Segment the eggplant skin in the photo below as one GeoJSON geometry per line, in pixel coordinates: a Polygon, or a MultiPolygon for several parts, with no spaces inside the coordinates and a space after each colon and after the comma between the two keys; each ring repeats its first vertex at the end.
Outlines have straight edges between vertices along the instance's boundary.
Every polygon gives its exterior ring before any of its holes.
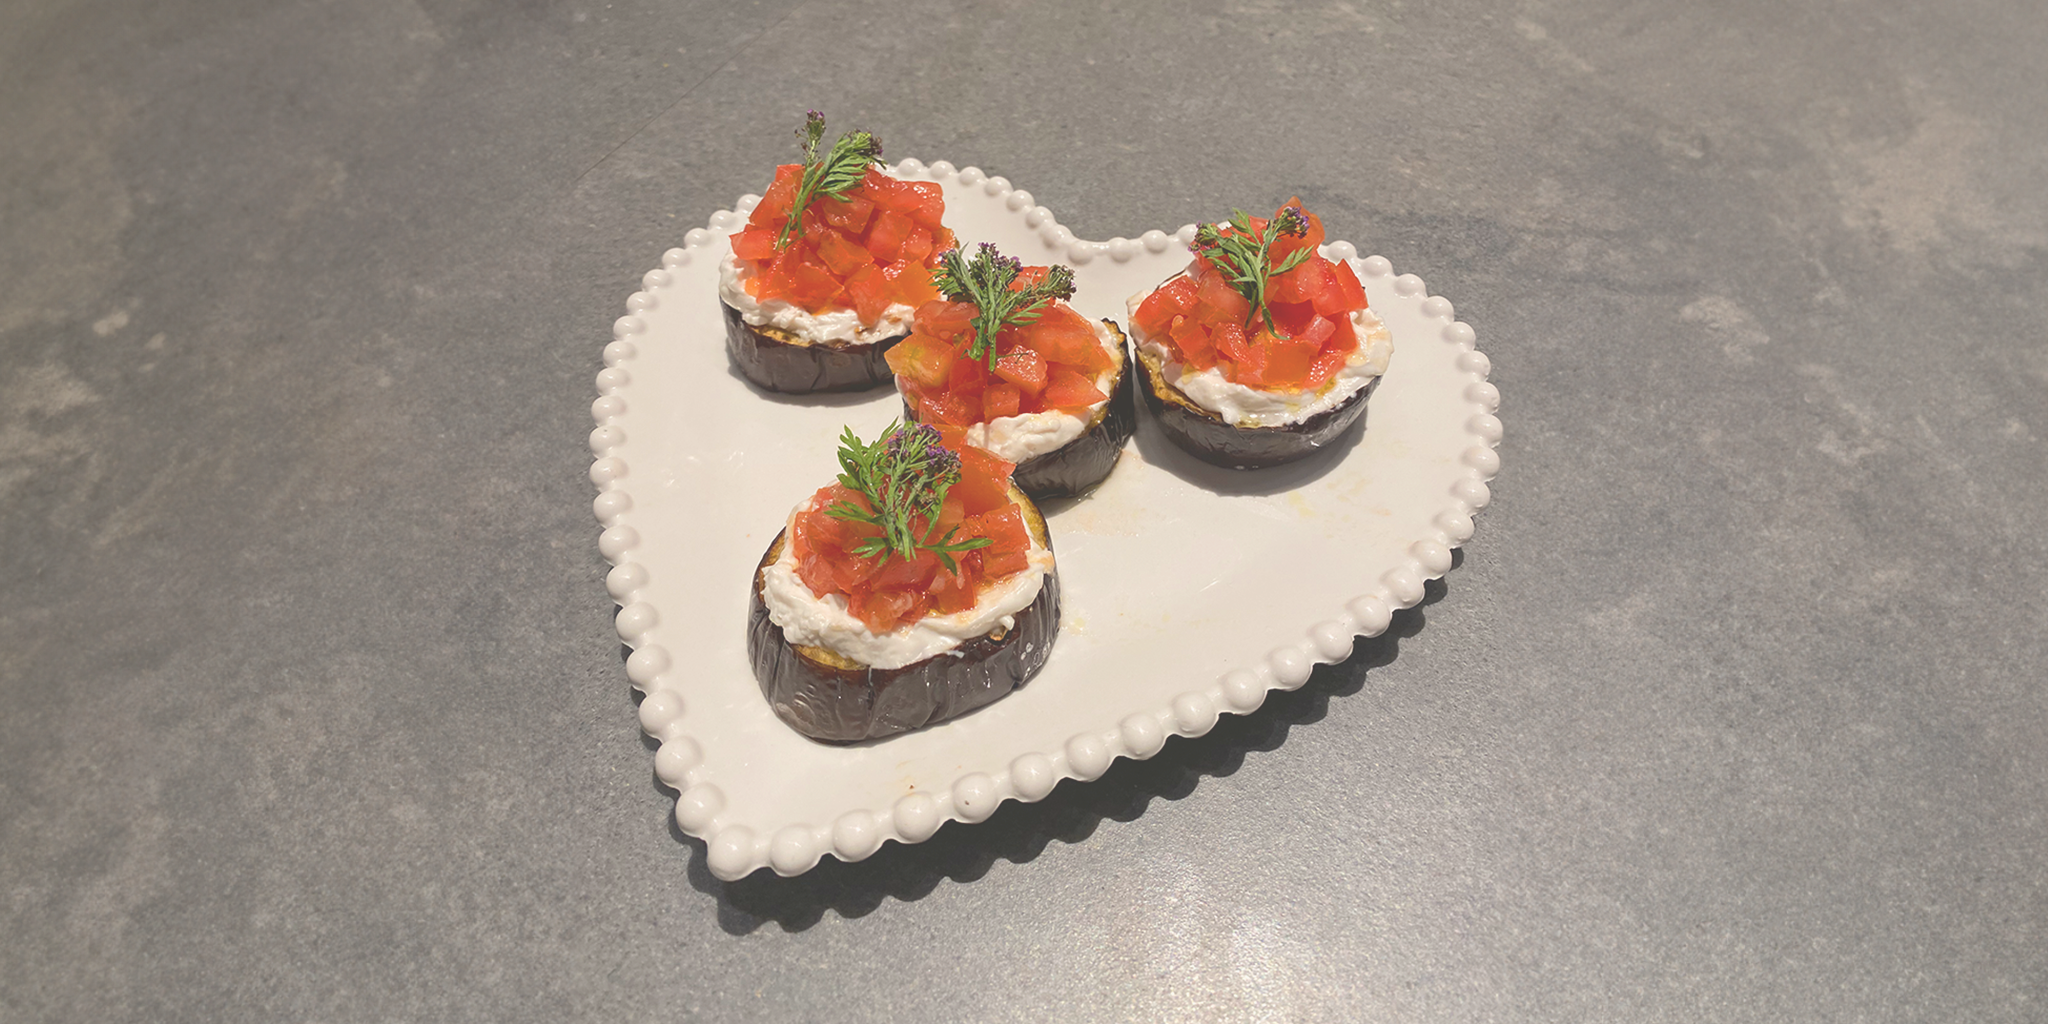
{"type": "Polygon", "coordinates": [[[741,375],[760,388],[776,393],[801,394],[869,390],[894,380],[885,359],[886,351],[905,336],[898,336],[867,344],[807,343],[791,332],[772,327],[747,324],[738,310],[721,301],[726,327],[728,354],[741,375]]]}
{"type": "MultiPolygon", "coordinates": [[[[841,743],[875,739],[907,732],[963,715],[991,703],[1024,685],[1044,666],[1060,627],[1060,595],[1057,568],[1048,573],[1034,602],[1013,616],[1014,625],[965,642],[955,649],[897,669],[877,669],[825,649],[791,644],[769,615],[763,596],[763,570],[779,558],[788,539],[786,530],[777,534],[756,570],[749,607],[748,653],[757,681],[776,715],[796,731],[816,740],[841,743]]],[[[1022,503],[1028,528],[1050,550],[1045,522],[1029,501],[1022,503]]]]}
{"type": "Polygon", "coordinates": [[[1332,442],[1366,415],[1367,400],[1382,378],[1376,378],[1343,403],[1301,422],[1274,427],[1242,427],[1229,425],[1220,415],[1199,405],[1166,380],[1162,360],[1139,349],[1137,356],[1140,386],[1148,410],[1165,435],[1184,450],[1207,463],[1233,469],[1265,468],[1300,460],[1332,442]]]}
{"type": "MultiPolygon", "coordinates": [[[[1102,321],[1115,336],[1117,365],[1108,403],[1096,411],[1084,433],[1058,448],[1018,463],[1012,477],[1017,486],[1036,501],[1083,495],[1107,478],[1119,460],[1124,447],[1134,434],[1137,421],[1135,382],[1124,333],[1113,321],[1102,321]]],[[[915,409],[905,402],[905,421],[917,422],[915,409]]]]}

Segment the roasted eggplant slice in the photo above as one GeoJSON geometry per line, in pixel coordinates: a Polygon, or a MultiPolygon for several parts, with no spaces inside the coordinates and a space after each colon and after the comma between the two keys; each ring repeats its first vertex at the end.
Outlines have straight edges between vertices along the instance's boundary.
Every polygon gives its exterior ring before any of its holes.
{"type": "MultiPolygon", "coordinates": [[[[1106,319],[1102,323],[1115,337],[1116,372],[1109,388],[1109,401],[1094,412],[1084,433],[1053,451],[1042,453],[1017,464],[1013,480],[1034,501],[1077,496],[1088,492],[1110,474],[1135,431],[1137,415],[1134,381],[1126,338],[1120,326],[1106,319]]],[[[904,405],[905,422],[919,422],[916,408],[906,398],[904,405]]]]}
{"type": "MultiPolygon", "coordinates": [[[[991,703],[1025,684],[1047,661],[1060,625],[1060,595],[1057,568],[1047,572],[1034,602],[1012,616],[1012,627],[1000,627],[948,651],[893,670],[868,666],[826,648],[791,644],[770,616],[764,597],[764,571],[782,556],[787,530],[778,534],[757,567],[751,592],[748,633],[749,657],[761,689],[777,716],[803,735],[827,742],[851,742],[891,736],[954,718],[991,703]]],[[[1010,496],[1020,507],[1030,534],[1050,552],[1050,538],[1042,514],[1014,485],[1010,496]]]]}
{"type": "Polygon", "coordinates": [[[901,340],[901,336],[867,344],[844,342],[808,342],[792,333],[770,326],[748,324],[737,309],[722,302],[727,334],[727,351],[734,365],[747,380],[768,391],[793,394],[870,390],[894,379],[885,359],[888,348],[901,340]]]}
{"type": "Polygon", "coordinates": [[[1242,427],[1229,425],[1220,415],[1197,404],[1167,380],[1161,358],[1140,348],[1137,354],[1141,393],[1151,414],[1169,439],[1204,462],[1233,469],[1266,468],[1300,459],[1333,442],[1366,414],[1368,396],[1378,387],[1379,376],[1342,403],[1298,423],[1269,427],[1242,427]]]}
{"type": "Polygon", "coordinates": [[[1116,338],[1116,373],[1110,389],[1110,400],[1094,414],[1084,434],[1059,448],[1018,464],[1013,480],[1031,497],[1039,500],[1080,495],[1096,486],[1110,474],[1136,427],[1136,406],[1134,384],[1125,336],[1116,323],[1104,321],[1116,338]]]}

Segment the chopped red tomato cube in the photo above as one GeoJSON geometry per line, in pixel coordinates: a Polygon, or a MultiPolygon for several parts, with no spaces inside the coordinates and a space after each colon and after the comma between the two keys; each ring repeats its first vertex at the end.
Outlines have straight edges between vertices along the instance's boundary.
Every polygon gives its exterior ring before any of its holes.
{"type": "Polygon", "coordinates": [[[1020,389],[1012,383],[989,384],[984,392],[982,421],[987,422],[1003,417],[1018,415],[1022,397],[1020,389]]]}
{"type": "MultiPolygon", "coordinates": [[[[929,418],[937,423],[969,426],[979,421],[980,404],[977,398],[972,400],[958,394],[947,392],[928,403],[929,418]]],[[[956,360],[956,365],[963,360],[956,360]]]]}
{"type": "Polygon", "coordinates": [[[850,195],[843,198],[827,198],[820,203],[825,221],[833,227],[850,235],[858,235],[865,230],[868,221],[874,212],[873,201],[858,195],[850,195]]]}
{"type": "Polygon", "coordinates": [[[1298,334],[1294,336],[1294,340],[1307,344],[1314,348],[1319,349],[1331,338],[1335,335],[1336,325],[1332,320],[1319,316],[1313,316],[1306,328],[1298,334]]]}
{"type": "Polygon", "coordinates": [[[787,294],[790,301],[812,312],[817,312],[827,309],[842,292],[843,285],[822,267],[807,263],[798,263],[789,272],[787,294]]]}
{"type": "Polygon", "coordinates": [[[1009,506],[1007,491],[1015,465],[981,448],[964,446],[957,449],[961,463],[961,477],[948,494],[959,496],[970,518],[1009,506]]]}
{"type": "Polygon", "coordinates": [[[915,226],[905,214],[892,209],[885,209],[875,216],[867,237],[867,247],[877,259],[887,261],[897,260],[904,241],[915,226]]]}
{"type": "Polygon", "coordinates": [[[1086,320],[1062,305],[1048,311],[1038,322],[1027,325],[1019,331],[1021,341],[1050,362],[1066,364],[1091,377],[1110,367],[1111,361],[1096,333],[1086,320]]]}
{"type": "Polygon", "coordinates": [[[913,308],[937,298],[939,293],[932,283],[930,270],[925,265],[900,261],[888,264],[883,270],[884,277],[891,282],[890,294],[893,301],[913,308]]]}
{"type": "Polygon", "coordinates": [[[737,258],[752,260],[772,260],[775,254],[776,230],[751,227],[734,234],[731,238],[732,249],[737,258]]]}
{"type": "Polygon", "coordinates": [[[1089,408],[1099,402],[1106,401],[1108,396],[1095,385],[1088,377],[1062,366],[1055,366],[1052,370],[1048,385],[1043,395],[1045,406],[1070,412],[1089,408]]]}
{"type": "Polygon", "coordinates": [[[1194,279],[1184,276],[1177,276],[1147,296],[1133,315],[1133,323],[1148,336],[1161,336],[1170,326],[1174,316],[1187,314],[1193,309],[1196,290],[1194,279]]]}
{"type": "Polygon", "coordinates": [[[843,278],[849,276],[861,268],[874,265],[874,258],[866,248],[850,240],[839,231],[827,228],[819,231],[816,243],[820,259],[836,274],[843,278]]]}
{"type": "Polygon", "coordinates": [[[1195,316],[1210,322],[1235,322],[1242,323],[1251,312],[1251,303],[1241,295],[1219,274],[1206,275],[1199,284],[1195,316]]]}
{"type": "Polygon", "coordinates": [[[948,375],[947,386],[948,390],[953,393],[978,395],[987,383],[989,372],[984,359],[968,356],[963,353],[954,362],[948,375]]]}
{"type": "Polygon", "coordinates": [[[920,330],[946,340],[953,340],[963,331],[971,328],[974,319],[978,314],[978,308],[974,303],[937,300],[919,306],[916,312],[916,322],[920,330]]]}
{"type": "Polygon", "coordinates": [[[1350,312],[1367,307],[1367,300],[1362,287],[1355,273],[1348,262],[1332,264],[1330,276],[1335,289],[1341,296],[1341,311],[1350,312]]]}
{"type": "Polygon", "coordinates": [[[1308,303],[1295,303],[1269,302],[1268,307],[1272,315],[1277,334],[1292,338],[1306,330],[1316,315],[1313,306],[1308,303]]]}
{"type": "Polygon", "coordinates": [[[862,322],[870,324],[878,322],[891,303],[890,282],[885,276],[882,268],[871,263],[856,270],[846,279],[846,291],[856,313],[862,322]]]}
{"type": "Polygon", "coordinates": [[[895,374],[924,387],[933,388],[943,385],[956,359],[956,351],[952,346],[920,333],[913,333],[884,353],[885,360],[895,374]]]}
{"type": "Polygon", "coordinates": [[[1328,286],[1326,261],[1312,257],[1293,269],[1273,277],[1268,281],[1267,296],[1269,302],[1310,302],[1328,286]]]}
{"type": "Polygon", "coordinates": [[[901,244],[897,258],[914,262],[922,262],[934,252],[932,233],[927,228],[920,226],[912,229],[901,244]]]}
{"type": "Polygon", "coordinates": [[[1217,325],[1209,336],[1219,357],[1228,358],[1234,361],[1242,361],[1246,356],[1248,349],[1248,339],[1242,326],[1234,321],[1217,325]]]}
{"type": "Polygon", "coordinates": [[[1265,342],[1266,358],[1263,374],[1266,387],[1270,389],[1301,390],[1309,372],[1311,363],[1318,357],[1319,349],[1316,344],[1303,341],[1299,336],[1293,339],[1271,339],[1265,342]]]}
{"type": "Polygon", "coordinates": [[[994,374],[1018,388],[1022,392],[1035,396],[1045,389],[1048,378],[1048,364],[1040,354],[1030,348],[1021,348],[998,358],[994,374]]]}
{"type": "Polygon", "coordinates": [[[1318,353],[1312,362],[1304,382],[1304,388],[1310,390],[1319,390],[1347,363],[1348,351],[1333,351],[1326,349],[1318,353]]]}

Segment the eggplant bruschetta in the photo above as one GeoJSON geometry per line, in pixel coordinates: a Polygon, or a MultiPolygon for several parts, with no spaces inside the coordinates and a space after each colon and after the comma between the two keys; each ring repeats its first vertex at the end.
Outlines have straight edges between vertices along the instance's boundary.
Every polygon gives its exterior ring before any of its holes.
{"type": "Polygon", "coordinates": [[[1282,207],[1270,221],[1235,211],[1232,222],[1199,228],[1190,267],[1147,294],[1132,297],[1130,322],[1144,401],[1165,435],[1204,462],[1232,468],[1260,468],[1298,460],[1331,443],[1365,415],[1367,399],[1386,370],[1394,346],[1389,332],[1370,308],[1353,268],[1321,256],[1322,224],[1296,200],[1282,207]]]}
{"type": "Polygon", "coordinates": [[[871,445],[847,431],[841,438],[839,478],[798,505],[758,565],[751,590],[748,653],[758,682],[778,717],[804,735],[824,741],[860,741],[917,729],[978,709],[1023,685],[1044,665],[1056,636],[1061,615],[1058,576],[1045,520],[1011,480],[1012,464],[975,448],[945,448],[934,427],[895,425],[871,445]]]}
{"type": "Polygon", "coordinates": [[[870,132],[847,132],[822,156],[823,117],[812,111],[799,133],[805,161],[781,166],[744,228],[730,236],[731,250],[721,265],[720,296],[724,309],[728,354],[743,377],[765,390],[789,393],[865,390],[887,382],[886,349],[907,334],[915,307],[938,296],[930,280],[937,253],[954,245],[952,233],[943,226],[944,201],[937,183],[901,181],[878,171],[881,146],[870,132]]]}
{"type": "Polygon", "coordinates": [[[887,355],[909,419],[938,427],[952,441],[985,449],[1016,464],[1015,482],[1036,499],[1073,496],[1091,489],[1112,471],[1135,427],[1136,411],[1124,335],[1112,321],[1091,322],[1067,305],[1075,287],[1068,267],[1026,267],[983,242],[971,259],[956,250],[941,254],[934,281],[944,297],[917,309],[911,334],[887,355]]]}

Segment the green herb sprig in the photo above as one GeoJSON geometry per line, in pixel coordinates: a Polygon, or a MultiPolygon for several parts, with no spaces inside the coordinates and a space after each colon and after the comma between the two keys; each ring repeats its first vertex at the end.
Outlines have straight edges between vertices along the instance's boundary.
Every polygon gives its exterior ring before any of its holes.
{"type": "Polygon", "coordinates": [[[804,171],[789,218],[775,246],[781,250],[802,233],[801,219],[811,202],[821,194],[842,202],[850,201],[843,194],[861,181],[869,167],[878,165],[881,152],[880,140],[870,132],[856,130],[842,134],[822,160],[818,155],[818,146],[825,130],[824,116],[819,111],[809,111],[804,126],[796,131],[804,152],[804,171]]]}
{"type": "Polygon", "coordinates": [[[1267,331],[1281,338],[1266,299],[1266,289],[1271,276],[1285,273],[1306,261],[1313,252],[1312,246],[1301,248],[1285,257],[1276,265],[1271,262],[1270,251],[1273,243],[1279,236],[1300,237],[1306,234],[1308,224],[1305,212],[1295,205],[1281,210],[1266,226],[1263,232],[1255,232],[1248,214],[1234,209],[1230,226],[1236,230],[1227,234],[1211,223],[1198,227],[1194,244],[1195,250],[1208,257],[1237,291],[1253,305],[1244,325],[1250,329],[1254,317],[1262,316],[1267,331]]]}
{"type": "Polygon", "coordinates": [[[1021,259],[1002,256],[991,243],[981,243],[971,260],[963,256],[958,248],[943,252],[933,274],[933,285],[950,300],[974,303],[980,309],[973,322],[975,338],[968,351],[969,358],[984,359],[991,370],[997,361],[996,338],[1005,326],[1026,325],[1037,321],[1053,299],[1070,299],[1075,290],[1073,271],[1069,267],[1056,265],[1036,284],[1017,290],[1010,288],[1022,271],[1021,259]]]}
{"type": "Polygon", "coordinates": [[[900,425],[894,422],[871,444],[863,442],[849,427],[842,432],[838,456],[841,467],[838,483],[866,497],[869,509],[841,500],[825,510],[832,518],[868,524],[881,529],[881,535],[862,539],[852,551],[863,558],[914,557],[920,549],[935,552],[948,572],[958,573],[953,554],[988,546],[993,541],[985,536],[953,541],[957,526],[936,537],[936,524],[947,492],[960,478],[959,456],[940,445],[940,433],[928,424],[900,425]],[[932,524],[924,536],[918,536],[914,522],[917,516],[932,524]]]}

